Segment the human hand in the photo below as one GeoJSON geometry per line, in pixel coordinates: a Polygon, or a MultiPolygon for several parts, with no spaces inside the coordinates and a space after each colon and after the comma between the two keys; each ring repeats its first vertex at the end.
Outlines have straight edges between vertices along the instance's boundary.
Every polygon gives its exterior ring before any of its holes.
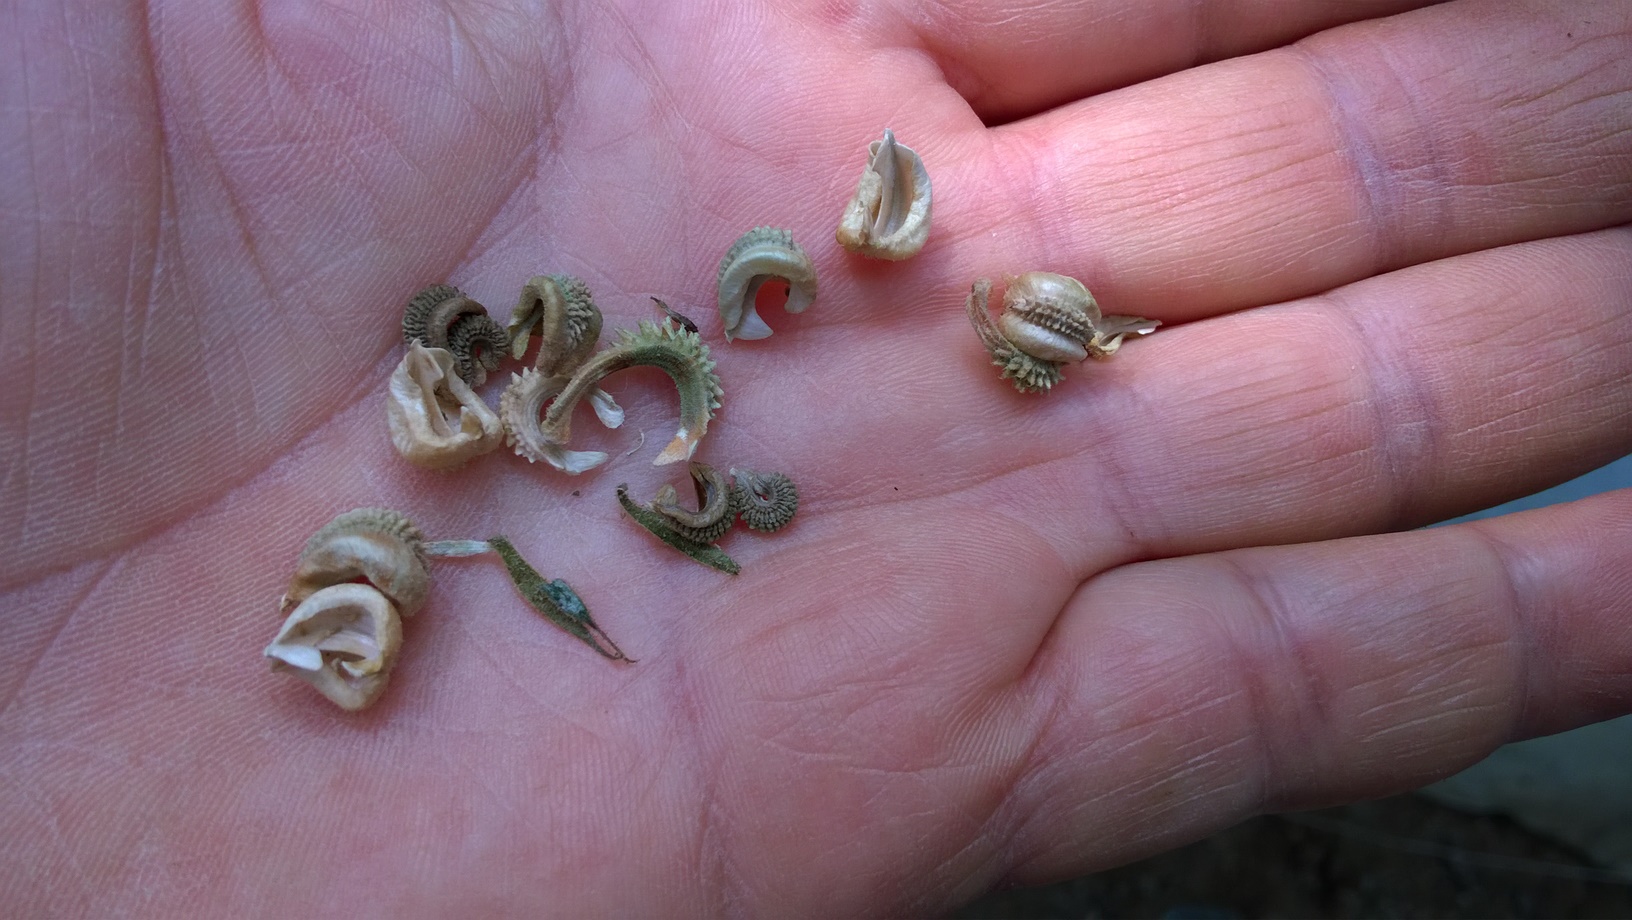
{"type": "MultiPolygon", "coordinates": [[[[14,4],[4,129],[5,456],[0,516],[10,534],[0,666],[6,900],[23,914],[600,913],[883,914],[943,910],[1000,881],[1035,882],[1126,862],[1263,812],[1380,795],[1443,777],[1506,741],[1628,711],[1632,698],[1632,506],[1624,493],[1480,524],[1398,533],[1543,487],[1632,450],[1632,235],[1629,12],[1617,2],[1538,6],[1466,0],[1391,17],[1412,3],[1084,3],[1016,7],[957,0],[937,5],[327,4],[14,4]],[[646,465],[664,440],[578,479],[495,453],[451,474],[410,469],[388,446],[382,401],[402,304],[419,285],[448,280],[502,314],[531,273],[584,276],[615,328],[653,317],[652,293],[698,318],[719,360],[726,398],[698,459],[788,471],[803,489],[800,519],[772,539],[737,533],[725,546],[746,570],[733,580],[679,558],[623,518],[611,494],[623,479],[641,496],[684,472],[646,465]],[[365,504],[404,510],[434,539],[507,535],[545,574],[567,578],[637,665],[612,665],[526,611],[493,561],[441,562],[388,694],[364,715],[345,715],[259,658],[300,543],[336,512],[365,504]],[[1036,398],[1001,383],[962,313],[972,279],[1039,268],[1082,277],[1108,311],[1158,317],[1169,326],[1036,398]],[[938,193],[929,247],[911,262],[878,265],[840,252],[831,233],[872,141],[887,124],[924,156],[938,193]],[[808,313],[769,313],[771,340],[723,345],[710,304],[716,260],[738,233],[759,223],[790,227],[816,259],[823,292],[808,313]]],[[[609,380],[635,427],[667,433],[674,401],[658,374],[609,380]]]]}

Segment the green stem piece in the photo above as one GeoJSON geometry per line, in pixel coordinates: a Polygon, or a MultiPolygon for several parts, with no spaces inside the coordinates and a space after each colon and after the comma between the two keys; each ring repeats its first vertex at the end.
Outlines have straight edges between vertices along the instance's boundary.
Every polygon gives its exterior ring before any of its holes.
{"type": "Polygon", "coordinates": [[[622,484],[616,490],[617,497],[624,510],[638,523],[667,544],[700,563],[733,576],[740,572],[740,565],[715,545],[694,541],[676,531],[663,516],[633,501],[627,494],[627,484],[622,484]]]}
{"type": "Polygon", "coordinates": [[[547,580],[523,559],[506,537],[496,536],[486,541],[501,557],[517,590],[532,607],[545,617],[607,658],[635,663],[606,634],[593,619],[579,595],[562,579],[547,580]]]}

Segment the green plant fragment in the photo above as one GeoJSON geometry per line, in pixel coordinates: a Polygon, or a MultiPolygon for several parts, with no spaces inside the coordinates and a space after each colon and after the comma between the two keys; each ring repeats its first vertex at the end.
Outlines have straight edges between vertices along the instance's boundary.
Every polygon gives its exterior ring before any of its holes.
{"type": "Polygon", "coordinates": [[[547,619],[609,659],[633,662],[610,638],[593,619],[582,600],[566,582],[560,579],[547,580],[522,558],[507,538],[496,536],[486,541],[501,557],[517,590],[530,605],[547,619]]]}
{"type": "Polygon", "coordinates": [[[694,541],[679,533],[670,526],[664,517],[633,501],[627,494],[627,484],[621,484],[616,491],[617,497],[624,510],[639,524],[664,542],[697,562],[734,576],[740,572],[740,565],[715,545],[694,541]]]}

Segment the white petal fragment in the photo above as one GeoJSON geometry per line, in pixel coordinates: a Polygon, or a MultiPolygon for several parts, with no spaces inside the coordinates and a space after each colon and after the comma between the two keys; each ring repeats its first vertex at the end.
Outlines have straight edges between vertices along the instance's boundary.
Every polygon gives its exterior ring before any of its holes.
{"type": "Polygon", "coordinates": [[[349,711],[365,710],[385,689],[401,647],[401,625],[397,610],[383,594],[367,584],[343,583],[321,589],[308,597],[291,612],[265,653],[274,667],[308,682],[337,706],[349,711]]]}
{"type": "Polygon", "coordinates": [[[393,444],[405,459],[422,468],[443,469],[458,466],[471,458],[496,449],[503,441],[502,421],[453,370],[453,354],[442,348],[428,348],[416,342],[410,348],[392,375],[389,382],[388,419],[393,444]]]}

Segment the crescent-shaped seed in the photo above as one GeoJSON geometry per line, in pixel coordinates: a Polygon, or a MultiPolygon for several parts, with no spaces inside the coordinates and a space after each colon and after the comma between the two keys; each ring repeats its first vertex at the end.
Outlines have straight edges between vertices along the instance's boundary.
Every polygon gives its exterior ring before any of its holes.
{"type": "Polygon", "coordinates": [[[721,261],[718,274],[718,306],[727,339],[762,339],[771,335],[772,331],[758,314],[755,305],[759,290],[767,282],[776,278],[784,279],[790,287],[784,309],[790,313],[799,313],[809,307],[817,295],[817,282],[814,264],[788,231],[769,227],[759,227],[745,233],[729,249],[721,261]]]}

